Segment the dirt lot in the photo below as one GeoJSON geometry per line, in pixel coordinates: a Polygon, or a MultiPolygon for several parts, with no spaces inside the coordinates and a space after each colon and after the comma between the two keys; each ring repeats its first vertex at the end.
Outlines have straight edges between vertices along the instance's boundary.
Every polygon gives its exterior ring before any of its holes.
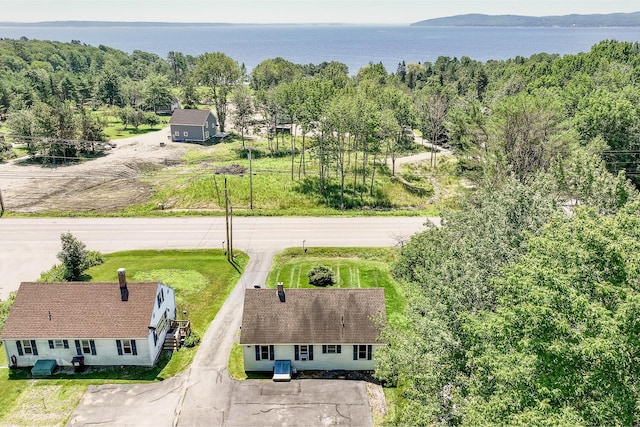
{"type": "Polygon", "coordinates": [[[112,211],[133,204],[145,202],[153,194],[150,186],[138,180],[144,170],[175,164],[189,147],[185,144],[173,143],[168,140],[169,128],[159,131],[115,141],[118,147],[104,151],[103,157],[75,164],[47,166],[28,164],[23,158],[0,164],[0,186],[6,210],[25,213],[51,210],[62,211],[112,211]]]}

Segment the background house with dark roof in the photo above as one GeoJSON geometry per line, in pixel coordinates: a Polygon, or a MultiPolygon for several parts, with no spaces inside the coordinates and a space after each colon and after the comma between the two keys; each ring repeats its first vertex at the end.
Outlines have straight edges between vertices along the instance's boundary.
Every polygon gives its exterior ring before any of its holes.
{"type": "Polygon", "coordinates": [[[284,289],[280,284],[278,289],[246,289],[245,293],[240,343],[243,349],[245,371],[271,371],[275,360],[291,360],[292,367],[298,370],[373,370],[375,366],[375,353],[384,343],[377,340],[386,319],[384,288],[354,289],[284,289]]]}
{"type": "Polygon", "coordinates": [[[59,366],[71,366],[73,357],[82,356],[84,365],[130,365],[153,366],[161,353],[166,335],[172,321],[176,316],[175,290],[165,284],[154,282],[127,283],[124,269],[119,269],[119,281],[106,283],[80,282],[45,283],[22,283],[17,292],[16,297],[0,337],[3,342],[9,364],[19,367],[34,366],[39,359],[54,359],[59,366]]]}
{"type": "Polygon", "coordinates": [[[210,110],[182,109],[175,109],[169,122],[170,130],[171,140],[175,142],[204,142],[213,138],[217,133],[217,122],[215,117],[210,110]]]}

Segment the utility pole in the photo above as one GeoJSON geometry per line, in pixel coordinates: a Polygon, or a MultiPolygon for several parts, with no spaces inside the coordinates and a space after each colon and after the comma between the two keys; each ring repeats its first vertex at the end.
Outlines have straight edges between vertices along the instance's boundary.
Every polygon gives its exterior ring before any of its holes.
{"type": "Polygon", "coordinates": [[[231,259],[233,259],[233,234],[233,208],[234,207],[230,206],[230,237],[231,235],[230,243],[231,259]]]}
{"type": "Polygon", "coordinates": [[[231,262],[231,252],[230,235],[229,212],[229,203],[227,187],[227,180],[225,175],[224,181],[224,185],[225,207],[226,229],[227,254],[227,260],[231,262]]]}
{"type": "Polygon", "coordinates": [[[252,177],[252,155],[251,148],[249,148],[248,155],[249,165],[250,189],[249,187],[250,193],[250,209],[253,210],[253,204],[252,177]]]}
{"type": "Polygon", "coordinates": [[[4,203],[2,195],[2,192],[0,188],[0,205],[1,213],[3,214],[5,210],[4,203]]]}

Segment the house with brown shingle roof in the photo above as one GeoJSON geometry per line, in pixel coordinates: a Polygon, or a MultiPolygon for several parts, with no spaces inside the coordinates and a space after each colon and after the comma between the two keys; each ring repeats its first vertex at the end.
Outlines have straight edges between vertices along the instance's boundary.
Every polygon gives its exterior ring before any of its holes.
{"type": "Polygon", "coordinates": [[[183,109],[175,109],[169,122],[170,126],[170,134],[172,142],[205,142],[213,138],[217,135],[217,122],[211,110],[183,109]]]}
{"type": "Polygon", "coordinates": [[[375,352],[385,344],[378,339],[386,318],[384,288],[334,289],[285,289],[280,283],[277,289],[245,289],[240,343],[243,349],[245,371],[271,371],[276,360],[288,360],[296,370],[375,370],[375,352]]]}
{"type": "Polygon", "coordinates": [[[164,284],[156,282],[142,282],[128,283],[124,269],[118,269],[118,282],[97,283],[89,282],[34,283],[23,282],[20,286],[0,337],[10,364],[17,367],[34,366],[38,360],[55,360],[58,366],[70,366],[75,362],[90,366],[101,365],[127,365],[154,366],[163,348],[164,341],[172,320],[176,318],[176,306],[174,289],[164,284]]]}

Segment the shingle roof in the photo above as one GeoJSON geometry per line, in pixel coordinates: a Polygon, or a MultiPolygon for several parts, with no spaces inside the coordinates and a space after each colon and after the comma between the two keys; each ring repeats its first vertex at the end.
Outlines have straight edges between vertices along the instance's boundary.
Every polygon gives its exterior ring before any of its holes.
{"type": "Polygon", "coordinates": [[[147,337],[159,283],[127,283],[129,293],[127,301],[121,301],[119,283],[70,282],[56,283],[31,283],[23,282],[18,291],[4,328],[0,335],[0,339],[92,338],[147,337]]]}
{"type": "Polygon", "coordinates": [[[176,109],[173,113],[171,118],[169,124],[180,125],[191,125],[202,126],[207,119],[211,111],[209,110],[183,109],[176,109]]]}
{"type": "Polygon", "coordinates": [[[285,289],[285,302],[281,302],[275,289],[246,289],[245,293],[240,344],[292,344],[301,343],[318,344],[347,343],[358,344],[375,342],[380,333],[373,318],[386,320],[384,288],[370,288],[366,289],[285,289]]]}

